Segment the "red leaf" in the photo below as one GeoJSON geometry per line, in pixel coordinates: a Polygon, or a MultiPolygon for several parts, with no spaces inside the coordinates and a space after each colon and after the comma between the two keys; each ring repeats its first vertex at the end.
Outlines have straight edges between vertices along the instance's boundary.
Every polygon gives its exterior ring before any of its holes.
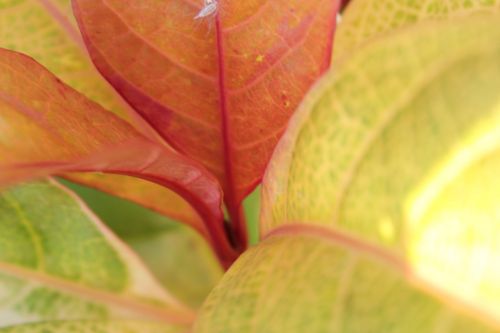
{"type": "MultiPolygon", "coordinates": [[[[237,220],[242,199],[259,183],[270,156],[287,123],[288,119],[311,85],[328,67],[338,4],[338,0],[265,0],[239,1],[219,0],[217,15],[198,20],[193,19],[202,7],[203,0],[73,0],[74,10],[90,54],[97,67],[110,82],[170,144],[180,151],[204,164],[219,180],[224,190],[226,204],[233,220],[237,220]]],[[[240,238],[244,238],[244,228],[236,222],[240,238]]]]}

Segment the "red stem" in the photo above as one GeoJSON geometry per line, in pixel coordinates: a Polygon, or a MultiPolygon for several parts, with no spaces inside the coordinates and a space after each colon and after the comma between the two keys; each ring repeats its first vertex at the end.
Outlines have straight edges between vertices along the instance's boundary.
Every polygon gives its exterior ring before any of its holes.
{"type": "MultiPolygon", "coordinates": [[[[207,239],[214,251],[222,267],[227,270],[238,257],[241,252],[236,250],[231,243],[225,229],[223,216],[215,216],[205,204],[182,187],[175,183],[171,183],[152,175],[141,173],[132,172],[127,170],[112,169],[102,170],[108,173],[124,175],[136,177],[162,185],[174,191],[186,200],[197,212],[205,223],[207,234],[198,230],[203,237],[207,239]]],[[[78,172],[91,172],[96,170],[81,168],[83,169],[65,170],[60,170],[56,173],[69,171],[78,172]]]]}
{"type": "Polygon", "coordinates": [[[240,251],[235,250],[230,241],[226,232],[222,216],[214,216],[204,203],[200,201],[197,197],[193,196],[183,188],[177,184],[169,183],[157,178],[142,174],[136,174],[132,172],[126,172],[119,170],[108,170],[105,172],[133,176],[157,183],[173,190],[185,199],[197,212],[205,223],[206,229],[209,237],[208,241],[213,249],[222,267],[227,270],[238,257],[240,253],[240,251]]]}
{"type": "MultiPolygon", "coordinates": [[[[202,216],[202,218],[205,221],[210,238],[210,242],[221,265],[226,271],[238,257],[241,251],[236,251],[229,240],[228,236],[224,227],[224,221],[218,220],[213,219],[210,215],[202,216]]],[[[203,213],[199,212],[200,216],[203,213]]]]}
{"type": "Polygon", "coordinates": [[[236,251],[241,252],[245,251],[248,245],[248,241],[246,217],[243,209],[242,205],[231,207],[226,204],[230,220],[231,235],[228,236],[232,239],[233,245],[236,251]]]}

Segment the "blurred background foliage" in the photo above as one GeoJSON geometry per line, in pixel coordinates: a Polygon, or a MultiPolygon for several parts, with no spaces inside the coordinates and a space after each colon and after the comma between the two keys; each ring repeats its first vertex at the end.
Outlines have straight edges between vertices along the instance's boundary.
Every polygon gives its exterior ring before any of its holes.
{"type": "MultiPolygon", "coordinates": [[[[58,180],[77,193],[87,204],[96,215],[141,257],[143,261],[150,269],[160,282],[164,286],[175,296],[188,305],[196,308],[200,305],[213,287],[222,276],[222,271],[206,242],[192,229],[182,224],[134,203],[91,188],[79,185],[64,179],[58,180]]],[[[244,201],[244,206],[247,217],[250,243],[254,246],[258,241],[258,219],[260,203],[260,186],[244,201]]]]}

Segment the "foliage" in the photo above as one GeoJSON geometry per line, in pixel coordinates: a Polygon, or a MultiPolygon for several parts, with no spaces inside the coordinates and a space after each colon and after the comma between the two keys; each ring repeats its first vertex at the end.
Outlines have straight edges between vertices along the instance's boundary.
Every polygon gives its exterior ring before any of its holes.
{"type": "Polygon", "coordinates": [[[500,23],[500,2],[493,0],[307,0],[215,1],[216,13],[196,20],[203,1],[159,0],[0,0],[0,307],[0,332],[342,332],[500,332],[500,176],[500,23]],[[262,182],[260,204],[257,192],[248,196],[262,182]]]}

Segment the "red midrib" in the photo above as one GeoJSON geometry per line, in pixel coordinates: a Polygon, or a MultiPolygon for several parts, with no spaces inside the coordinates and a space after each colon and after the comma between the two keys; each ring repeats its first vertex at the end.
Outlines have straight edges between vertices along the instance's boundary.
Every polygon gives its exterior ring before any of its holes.
{"type": "Polygon", "coordinates": [[[246,247],[246,227],[240,216],[240,203],[236,201],[236,196],[231,149],[229,128],[230,124],[227,102],[227,90],[225,78],[225,66],[224,61],[225,55],[223,43],[223,33],[219,13],[215,17],[218,71],[218,85],[220,102],[221,120],[221,127],[224,155],[224,164],[226,183],[226,192],[224,197],[231,220],[231,225],[235,233],[237,243],[236,246],[246,247]]]}

